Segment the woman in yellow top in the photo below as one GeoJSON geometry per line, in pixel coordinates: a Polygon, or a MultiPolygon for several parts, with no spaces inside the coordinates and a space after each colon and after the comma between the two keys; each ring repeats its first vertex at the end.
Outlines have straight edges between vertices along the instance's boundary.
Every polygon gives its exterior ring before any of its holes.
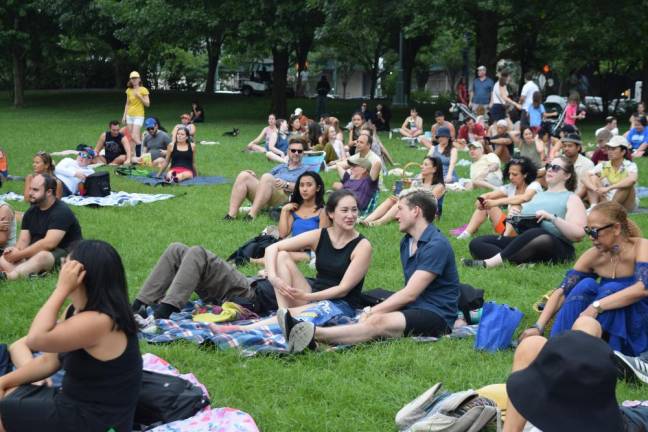
{"type": "Polygon", "coordinates": [[[145,87],[141,86],[140,74],[136,71],[130,73],[126,91],[127,97],[123,116],[122,123],[126,123],[136,147],[131,150],[135,150],[134,155],[139,157],[141,154],[141,128],[144,122],[145,114],[145,107],[150,107],[149,91],[145,87]]]}

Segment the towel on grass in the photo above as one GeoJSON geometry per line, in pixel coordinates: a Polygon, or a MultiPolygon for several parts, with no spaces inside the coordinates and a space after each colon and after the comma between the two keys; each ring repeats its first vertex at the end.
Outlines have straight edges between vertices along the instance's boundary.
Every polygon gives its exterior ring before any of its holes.
{"type": "Polygon", "coordinates": [[[168,186],[174,185],[183,186],[196,186],[209,185],[226,184],[230,183],[230,180],[221,176],[200,176],[177,183],[167,182],[164,178],[160,177],[132,176],[128,176],[129,179],[152,186],[159,186],[157,185],[168,186]]]}
{"type": "Polygon", "coordinates": [[[121,191],[119,192],[111,192],[111,194],[105,197],[70,196],[60,199],[68,205],[81,206],[93,205],[100,206],[115,206],[119,207],[130,206],[134,206],[140,203],[149,203],[157,201],[165,200],[176,197],[172,194],[151,194],[129,193],[121,191]]]}

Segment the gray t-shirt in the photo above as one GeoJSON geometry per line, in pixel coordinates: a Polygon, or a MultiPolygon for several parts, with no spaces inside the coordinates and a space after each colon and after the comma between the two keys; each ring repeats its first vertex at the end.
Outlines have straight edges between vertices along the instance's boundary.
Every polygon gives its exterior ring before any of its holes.
{"type": "Polygon", "coordinates": [[[167,133],[159,129],[154,136],[148,133],[144,136],[143,145],[148,149],[147,151],[151,153],[151,159],[154,160],[160,157],[162,157],[161,150],[166,150],[168,145],[171,143],[171,139],[167,133]]]}

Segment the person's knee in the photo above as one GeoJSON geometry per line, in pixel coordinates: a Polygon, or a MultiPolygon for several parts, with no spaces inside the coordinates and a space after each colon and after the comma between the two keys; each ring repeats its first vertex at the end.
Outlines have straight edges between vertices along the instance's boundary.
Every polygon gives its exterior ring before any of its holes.
{"type": "Polygon", "coordinates": [[[202,259],[204,262],[206,258],[206,250],[201,246],[192,246],[187,249],[186,253],[186,257],[189,257],[195,259],[202,259]]]}
{"type": "Polygon", "coordinates": [[[529,336],[522,340],[515,352],[514,357],[514,366],[524,367],[533,362],[544,345],[547,341],[546,337],[538,336],[529,336]]]}
{"type": "Polygon", "coordinates": [[[51,269],[54,265],[54,257],[52,253],[48,251],[40,251],[35,255],[31,258],[40,270],[47,270],[51,269]]]}
{"type": "Polygon", "coordinates": [[[575,285],[569,293],[567,297],[584,296],[594,296],[598,293],[599,286],[598,282],[592,278],[584,278],[575,285]]]}
{"type": "Polygon", "coordinates": [[[371,338],[388,337],[397,337],[402,336],[402,330],[396,329],[397,326],[394,320],[393,314],[388,314],[380,313],[371,315],[366,319],[364,323],[367,328],[371,338]]]}
{"type": "Polygon", "coordinates": [[[600,338],[602,337],[602,328],[599,322],[595,318],[588,316],[581,316],[573,323],[572,330],[582,331],[595,337],[600,338]]]}
{"type": "Polygon", "coordinates": [[[250,179],[255,178],[247,171],[241,171],[238,175],[235,181],[235,185],[236,184],[244,183],[250,179]]]}
{"type": "Polygon", "coordinates": [[[175,255],[178,254],[183,254],[188,248],[188,246],[182,243],[178,242],[172,242],[167,248],[166,253],[175,255]]]}
{"type": "Polygon", "coordinates": [[[273,184],[275,180],[274,176],[273,175],[269,173],[266,173],[261,176],[260,180],[262,183],[269,184],[267,183],[273,184]]]}

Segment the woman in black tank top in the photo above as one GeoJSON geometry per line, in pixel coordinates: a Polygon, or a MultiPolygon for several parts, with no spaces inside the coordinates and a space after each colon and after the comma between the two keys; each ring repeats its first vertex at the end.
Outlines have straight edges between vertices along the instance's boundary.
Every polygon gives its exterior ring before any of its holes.
{"type": "MultiPolygon", "coordinates": [[[[331,195],[326,206],[326,212],[332,223],[331,227],[306,232],[297,236],[286,239],[269,246],[265,251],[266,268],[269,280],[274,288],[279,308],[289,308],[294,316],[319,301],[330,300],[347,316],[355,316],[355,311],[362,307],[360,296],[365,276],[370,264],[372,249],[370,242],[355,230],[358,214],[357,202],[353,193],[347,190],[338,190],[331,195]],[[307,279],[300,271],[289,253],[306,249],[314,250],[316,255],[316,267],[317,273],[315,279],[307,279]]],[[[253,324],[253,327],[267,326],[277,322],[275,317],[253,324]]]]}
{"type": "Polygon", "coordinates": [[[177,129],[176,134],[172,142],[168,145],[167,149],[166,160],[163,166],[159,169],[158,177],[170,166],[169,170],[165,177],[168,182],[178,182],[193,178],[197,173],[195,162],[195,144],[189,141],[189,131],[185,128],[181,127],[177,129]]]}
{"type": "Polygon", "coordinates": [[[115,249],[106,242],[85,239],[76,246],[61,269],[57,285],[51,296],[35,317],[25,341],[31,351],[41,351],[46,354],[24,364],[15,371],[0,377],[0,420],[7,431],[29,430],[68,431],[131,431],[142,378],[142,360],[139,349],[136,324],[128,303],[126,279],[121,259],[115,249]],[[65,371],[62,388],[30,385],[50,376],[62,367],[65,371]],[[72,304],[62,322],[57,322],[57,316],[67,298],[72,304]]]}

